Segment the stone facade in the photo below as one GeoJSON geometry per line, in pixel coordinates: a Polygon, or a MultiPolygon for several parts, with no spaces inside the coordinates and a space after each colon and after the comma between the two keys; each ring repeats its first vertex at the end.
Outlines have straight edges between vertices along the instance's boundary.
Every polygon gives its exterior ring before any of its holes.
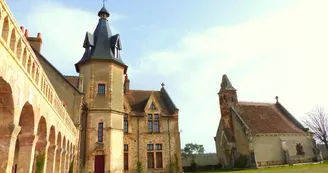
{"type": "Polygon", "coordinates": [[[111,172],[115,173],[130,172],[137,172],[138,163],[142,164],[144,172],[181,172],[180,137],[178,123],[178,110],[170,98],[163,85],[159,91],[130,90],[127,69],[119,54],[121,48],[119,35],[112,35],[108,25],[109,14],[104,6],[98,13],[100,20],[94,34],[87,33],[84,43],[85,53],[82,59],[75,66],[80,76],[63,76],[41,53],[42,40],[40,32],[36,37],[29,36],[28,30],[18,26],[5,1],[0,0],[0,113],[0,152],[4,154],[0,159],[0,172],[13,173],[31,173],[36,169],[36,161],[41,154],[45,154],[45,163],[44,172],[67,172],[73,165],[73,172],[94,172],[98,173],[111,172]],[[152,152],[147,149],[148,144],[154,144],[152,152]],[[149,118],[149,113],[157,118],[149,118]],[[124,129],[124,125],[128,125],[128,129],[124,129]],[[153,151],[153,159],[149,158],[153,151]],[[147,163],[153,163],[153,168],[147,163]],[[150,126],[154,131],[149,131],[150,126]],[[153,122],[149,125],[149,121],[153,122]]]}
{"type": "MultiPolygon", "coordinates": [[[[79,132],[76,127],[68,110],[63,106],[60,94],[56,92],[56,87],[52,85],[51,79],[45,71],[42,64],[38,59],[31,46],[38,46],[38,43],[32,44],[29,43],[28,31],[23,28],[18,26],[5,1],[1,0],[0,3],[0,101],[0,148],[1,155],[0,160],[0,173],[29,173],[35,171],[37,158],[43,154],[45,159],[44,172],[67,172],[72,163],[77,169],[77,155],[79,132]]],[[[40,35],[34,39],[41,43],[41,39],[40,35]]]]}
{"type": "Polygon", "coordinates": [[[224,74],[219,95],[221,114],[221,118],[215,139],[218,161],[224,166],[229,168],[233,167],[236,160],[242,155],[248,157],[248,167],[261,167],[277,165],[321,161],[320,153],[313,138],[313,133],[309,131],[300,124],[278,101],[274,104],[268,103],[242,102],[238,101],[236,90],[232,86],[227,76],[224,74]]]}

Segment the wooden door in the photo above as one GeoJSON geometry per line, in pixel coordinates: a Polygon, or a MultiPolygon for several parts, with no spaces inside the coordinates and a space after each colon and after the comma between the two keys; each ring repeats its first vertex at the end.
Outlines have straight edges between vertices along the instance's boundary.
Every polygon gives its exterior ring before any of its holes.
{"type": "Polygon", "coordinates": [[[105,168],[105,159],[104,155],[96,155],[95,158],[95,173],[104,173],[105,171],[104,172],[105,168]]]}

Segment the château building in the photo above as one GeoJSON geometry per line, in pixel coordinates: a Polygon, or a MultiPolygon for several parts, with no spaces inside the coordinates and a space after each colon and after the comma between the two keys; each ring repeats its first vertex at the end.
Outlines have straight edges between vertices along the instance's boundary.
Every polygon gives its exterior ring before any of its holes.
{"type": "Polygon", "coordinates": [[[108,21],[110,14],[104,6],[98,13],[99,21],[93,33],[86,32],[83,44],[84,51],[82,58],[76,57],[75,69],[79,76],[65,76],[53,66],[41,52],[42,42],[41,34],[31,38],[27,29],[18,25],[4,0],[0,0],[0,119],[0,151],[2,155],[0,159],[0,172],[13,173],[31,173],[38,169],[38,161],[44,157],[44,172],[67,173],[70,169],[74,172],[110,173],[137,172],[141,167],[146,172],[182,172],[181,164],[180,139],[178,120],[179,112],[162,83],[158,91],[130,89],[130,80],[128,76],[128,68],[120,54],[122,47],[119,34],[112,34],[108,21]]]}

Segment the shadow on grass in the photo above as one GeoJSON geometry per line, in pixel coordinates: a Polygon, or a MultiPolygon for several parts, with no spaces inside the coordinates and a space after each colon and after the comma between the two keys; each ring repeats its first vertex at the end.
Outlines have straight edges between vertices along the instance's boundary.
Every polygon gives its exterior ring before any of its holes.
{"type": "Polygon", "coordinates": [[[309,168],[324,166],[328,166],[328,160],[324,160],[323,163],[324,164],[309,164],[303,165],[285,166],[270,167],[266,168],[257,168],[259,169],[254,168],[236,169],[227,169],[211,170],[207,171],[191,172],[184,172],[187,173],[210,173],[229,172],[242,172],[251,171],[251,172],[263,170],[262,171],[274,170],[289,169],[306,168],[306,167],[309,168]]]}

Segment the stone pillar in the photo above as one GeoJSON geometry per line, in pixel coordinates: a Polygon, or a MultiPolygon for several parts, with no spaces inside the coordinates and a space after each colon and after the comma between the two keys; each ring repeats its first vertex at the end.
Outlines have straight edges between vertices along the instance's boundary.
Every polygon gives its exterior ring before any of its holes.
{"type": "Polygon", "coordinates": [[[12,124],[9,128],[5,126],[1,127],[0,128],[0,151],[1,155],[0,160],[0,172],[11,172],[14,165],[16,143],[17,141],[17,136],[21,129],[21,127],[16,125],[12,124]]]}
{"type": "Polygon", "coordinates": [[[47,166],[45,170],[46,170],[46,173],[53,173],[55,169],[56,159],[56,155],[57,145],[53,145],[49,146],[47,154],[47,166]]]}
{"type": "Polygon", "coordinates": [[[59,169],[61,169],[60,173],[64,173],[66,169],[66,166],[65,168],[66,164],[65,165],[66,161],[66,157],[67,159],[66,155],[67,151],[63,151],[62,154],[61,164],[61,168],[59,169]]]}
{"type": "Polygon", "coordinates": [[[70,163],[70,154],[68,151],[66,154],[65,170],[65,173],[69,171],[70,163]]]}
{"type": "Polygon", "coordinates": [[[0,150],[1,154],[0,161],[0,172],[10,172],[12,169],[14,158],[15,148],[16,142],[16,138],[11,136],[0,136],[0,150]]]}
{"type": "Polygon", "coordinates": [[[55,173],[60,173],[61,167],[62,153],[62,149],[60,148],[59,147],[56,151],[55,162],[55,166],[54,164],[55,168],[55,173]]]}
{"type": "Polygon", "coordinates": [[[39,138],[35,135],[19,135],[18,138],[20,142],[19,145],[19,152],[17,168],[17,173],[31,173],[34,159],[35,148],[36,142],[38,139],[39,138]]]}

